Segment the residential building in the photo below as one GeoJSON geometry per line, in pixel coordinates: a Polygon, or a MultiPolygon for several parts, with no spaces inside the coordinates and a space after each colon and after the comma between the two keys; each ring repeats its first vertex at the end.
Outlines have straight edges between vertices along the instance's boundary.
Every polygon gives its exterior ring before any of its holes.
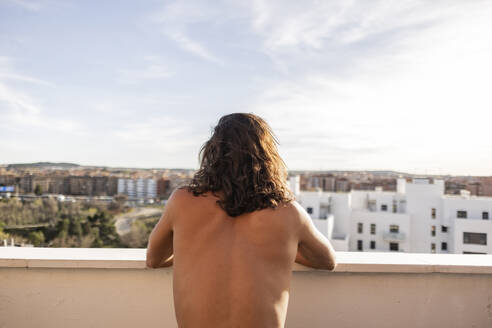
{"type": "Polygon", "coordinates": [[[68,194],[75,195],[84,195],[93,196],[93,181],[91,177],[89,176],[71,176],[67,178],[68,190],[68,194]]]}
{"type": "Polygon", "coordinates": [[[348,192],[325,192],[320,189],[313,191],[300,191],[299,177],[290,177],[289,184],[298,201],[312,218],[315,225],[332,243],[337,251],[371,251],[382,252],[391,251],[421,253],[469,253],[492,254],[492,197],[482,197],[472,196],[464,189],[460,195],[444,195],[444,180],[415,178],[410,181],[402,178],[397,179],[397,191],[383,191],[381,187],[371,191],[363,190],[352,190],[348,192]]]}
{"type": "Polygon", "coordinates": [[[137,178],[139,179],[127,179],[119,178],[118,183],[117,192],[127,195],[129,199],[137,200],[152,199],[156,197],[157,193],[157,185],[155,180],[151,179],[137,178]]]}

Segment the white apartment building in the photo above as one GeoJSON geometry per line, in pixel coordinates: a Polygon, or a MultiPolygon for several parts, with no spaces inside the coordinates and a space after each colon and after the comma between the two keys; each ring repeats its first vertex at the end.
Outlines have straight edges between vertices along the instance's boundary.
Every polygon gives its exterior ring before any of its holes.
{"type": "Polygon", "coordinates": [[[444,194],[444,180],[414,179],[409,183],[404,179],[397,179],[397,192],[382,191],[380,187],[373,191],[364,191],[354,190],[342,193],[315,191],[301,191],[299,187],[300,177],[296,176],[289,178],[289,184],[298,201],[312,218],[315,225],[332,243],[336,251],[373,251],[380,252],[393,251],[419,253],[456,253],[460,254],[475,253],[492,254],[492,228],[492,197],[480,197],[472,196],[465,190],[458,196],[444,194]]]}
{"type": "Polygon", "coordinates": [[[137,179],[125,179],[119,178],[118,183],[117,192],[120,193],[125,194],[131,199],[141,200],[148,199],[152,199],[156,197],[157,193],[157,184],[155,180],[151,179],[145,179],[141,178],[137,179]]]}

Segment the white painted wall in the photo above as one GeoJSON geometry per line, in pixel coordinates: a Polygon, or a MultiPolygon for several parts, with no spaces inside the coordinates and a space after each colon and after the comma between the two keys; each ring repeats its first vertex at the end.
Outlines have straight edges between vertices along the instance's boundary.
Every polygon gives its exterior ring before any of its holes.
{"type": "Polygon", "coordinates": [[[441,225],[442,211],[442,200],[444,193],[444,183],[433,184],[427,183],[418,180],[414,183],[406,183],[406,198],[407,212],[411,215],[412,221],[410,229],[410,252],[423,253],[431,253],[431,243],[436,243],[441,240],[431,236],[431,227],[441,225]],[[432,207],[436,209],[436,219],[431,218],[432,207]]]}
{"type": "Polygon", "coordinates": [[[455,239],[454,252],[460,254],[466,251],[467,252],[481,253],[492,254],[492,222],[489,220],[463,219],[454,219],[454,241],[455,239]],[[464,232],[479,233],[486,233],[486,245],[469,244],[465,244],[463,238],[464,232]]]}
{"type": "Polygon", "coordinates": [[[390,232],[390,225],[398,225],[400,236],[404,236],[403,241],[391,241],[399,243],[399,251],[404,251],[409,252],[410,246],[410,241],[409,237],[410,229],[410,216],[407,214],[381,212],[372,212],[361,210],[356,210],[351,213],[352,228],[350,232],[351,237],[350,250],[357,251],[357,240],[363,240],[363,251],[369,251],[386,252],[390,251],[390,241],[384,239],[384,234],[390,232]],[[376,224],[376,233],[372,235],[370,230],[371,224],[376,224]],[[376,242],[376,249],[370,249],[370,241],[372,240],[376,242]],[[358,233],[358,223],[363,223],[363,229],[362,233],[358,233]]]}

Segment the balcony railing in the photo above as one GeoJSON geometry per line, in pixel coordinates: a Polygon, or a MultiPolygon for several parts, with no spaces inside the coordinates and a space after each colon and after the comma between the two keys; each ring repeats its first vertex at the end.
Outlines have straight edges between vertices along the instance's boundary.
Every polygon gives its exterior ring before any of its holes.
{"type": "Polygon", "coordinates": [[[332,235],[332,239],[337,240],[346,240],[348,239],[348,235],[344,233],[333,233],[332,235]]]}
{"type": "Polygon", "coordinates": [[[397,241],[395,242],[403,241],[407,238],[406,237],[405,233],[399,232],[384,232],[383,235],[383,239],[386,241],[397,241]]]}
{"type": "MultiPolygon", "coordinates": [[[[338,265],[334,272],[309,269],[299,265],[294,265],[286,327],[492,327],[492,255],[480,255],[337,252],[338,265]]],[[[145,268],[145,249],[66,249],[0,247],[0,327],[72,327],[176,327],[172,291],[172,268],[152,269],[145,268]]]]}

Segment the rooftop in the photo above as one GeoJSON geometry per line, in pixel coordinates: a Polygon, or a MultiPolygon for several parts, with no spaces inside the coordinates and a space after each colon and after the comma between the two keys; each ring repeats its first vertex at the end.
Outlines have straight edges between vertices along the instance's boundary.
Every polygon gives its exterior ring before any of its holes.
{"type": "MultiPolygon", "coordinates": [[[[338,266],[334,272],[310,269],[296,264],[294,269],[286,327],[478,327],[492,327],[492,255],[337,252],[338,266]]],[[[0,291],[0,327],[132,327],[144,325],[151,327],[176,327],[172,293],[172,268],[150,269],[145,267],[145,249],[30,248],[12,247],[0,247],[0,281],[4,282],[0,291]]]]}

